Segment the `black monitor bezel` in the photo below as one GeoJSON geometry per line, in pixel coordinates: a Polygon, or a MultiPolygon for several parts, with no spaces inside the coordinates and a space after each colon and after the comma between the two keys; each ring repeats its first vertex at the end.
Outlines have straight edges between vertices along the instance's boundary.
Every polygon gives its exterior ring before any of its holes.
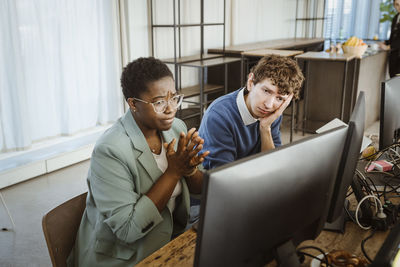
{"type": "MultiPolygon", "coordinates": [[[[306,142],[311,139],[320,137],[322,135],[328,134],[334,131],[337,131],[345,128],[346,134],[343,138],[343,146],[344,146],[346,135],[347,137],[347,126],[342,126],[337,128],[336,128],[319,135],[313,136],[308,137],[292,143],[286,146],[277,148],[275,150],[261,153],[247,157],[243,159],[236,161],[206,172],[203,181],[203,189],[200,213],[200,218],[205,218],[204,217],[206,212],[207,204],[208,192],[207,188],[209,183],[210,177],[213,173],[230,167],[255,158],[264,156],[264,155],[275,152],[282,149],[285,149],[290,146],[294,146],[300,143],[306,142]]],[[[333,190],[334,182],[333,180],[329,185],[329,189],[327,193],[327,199],[325,205],[326,206],[323,212],[315,223],[307,225],[307,232],[304,236],[298,235],[290,240],[282,240],[282,244],[288,241],[292,242],[296,245],[300,243],[301,241],[316,238],[322,230],[324,224],[328,215],[328,208],[330,203],[329,199],[331,198],[333,190]]],[[[199,266],[200,258],[200,250],[202,246],[202,242],[201,237],[203,233],[204,228],[202,219],[200,219],[197,231],[197,240],[194,263],[195,266],[199,266]]],[[[336,173],[339,167],[339,162],[336,167],[336,173]]],[[[266,255],[270,260],[272,255],[266,255]]]]}
{"type": "MultiPolygon", "coordinates": [[[[399,85],[400,83],[400,76],[397,76],[392,78],[381,83],[381,92],[380,113],[380,117],[379,144],[379,149],[382,150],[388,147],[394,143],[390,139],[390,141],[386,140],[388,137],[384,135],[387,135],[388,127],[387,117],[387,113],[386,113],[388,106],[387,107],[386,94],[387,86],[392,83],[396,83],[398,81],[399,85]]],[[[399,89],[391,88],[393,90],[400,90],[400,87],[399,89]]],[[[398,129],[389,129],[394,132],[394,131],[398,129]]],[[[398,125],[399,127],[400,129],[400,125],[398,125]]]]}
{"type": "Polygon", "coordinates": [[[340,162],[339,169],[331,202],[328,215],[327,222],[332,223],[340,217],[343,213],[343,208],[347,193],[347,190],[352,183],[360,153],[365,125],[365,115],[366,111],[365,96],[364,92],[360,91],[349,122],[348,125],[348,131],[342,156],[340,162]],[[358,121],[361,119],[362,117],[362,121],[358,121]]]}

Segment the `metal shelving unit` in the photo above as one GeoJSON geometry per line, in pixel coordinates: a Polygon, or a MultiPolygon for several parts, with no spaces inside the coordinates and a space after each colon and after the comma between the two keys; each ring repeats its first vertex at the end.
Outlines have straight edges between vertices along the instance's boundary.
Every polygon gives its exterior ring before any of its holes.
{"type": "Polygon", "coordinates": [[[153,0],[150,0],[151,24],[152,55],[155,55],[154,42],[154,28],[173,28],[174,42],[174,50],[173,57],[168,59],[164,59],[163,62],[174,66],[176,88],[185,95],[184,102],[190,106],[189,110],[182,109],[178,112],[177,116],[184,120],[188,119],[192,119],[196,117],[199,125],[205,109],[213,100],[213,95],[220,94],[226,94],[228,91],[228,64],[236,62],[240,62],[240,59],[224,57],[223,54],[204,54],[204,27],[217,26],[223,27],[223,52],[225,48],[225,18],[226,0],[223,0],[223,22],[217,23],[204,23],[204,0],[200,0],[200,23],[181,23],[181,0],[172,0],[173,4],[173,24],[154,24],[153,11],[153,0]],[[181,28],[200,27],[200,50],[198,54],[189,56],[182,57],[181,28]],[[199,84],[194,86],[182,88],[182,68],[196,68],[198,72],[199,84]],[[215,66],[223,66],[224,78],[222,83],[215,83],[209,77],[210,72],[215,71],[215,66]]]}

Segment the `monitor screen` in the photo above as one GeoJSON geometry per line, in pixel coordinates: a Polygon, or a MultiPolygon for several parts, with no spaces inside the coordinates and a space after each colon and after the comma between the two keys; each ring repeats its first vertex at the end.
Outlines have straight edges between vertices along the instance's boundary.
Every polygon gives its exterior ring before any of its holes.
{"type": "Polygon", "coordinates": [[[316,238],[319,234],[327,217],[328,207],[337,173],[344,145],[348,127],[343,126],[319,135],[309,137],[282,147],[245,158],[206,172],[203,184],[203,190],[195,256],[195,266],[259,266],[269,261],[272,254],[279,261],[288,256],[278,256],[283,249],[288,247],[293,258],[295,254],[295,248],[301,241],[316,238]]]}
{"type": "Polygon", "coordinates": [[[379,149],[381,150],[393,144],[400,136],[400,96],[400,77],[397,76],[382,83],[381,92],[381,101],[380,124],[379,149]]]}
{"type": "Polygon", "coordinates": [[[331,202],[327,221],[331,223],[338,219],[343,213],[343,208],[346,197],[347,191],[353,179],[358,160],[360,155],[360,151],[363,138],[365,123],[365,96],[363,90],[359,94],[348,124],[348,131],[343,153],[338,172],[331,202]]]}

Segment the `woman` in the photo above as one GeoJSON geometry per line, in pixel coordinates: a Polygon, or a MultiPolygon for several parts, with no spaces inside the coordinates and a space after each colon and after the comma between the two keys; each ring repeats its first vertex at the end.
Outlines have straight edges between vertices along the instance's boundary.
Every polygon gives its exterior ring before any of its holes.
{"type": "Polygon", "coordinates": [[[392,21],[390,39],[384,43],[380,43],[380,47],[385,50],[390,50],[389,55],[389,74],[391,78],[395,76],[400,74],[400,15],[399,17],[400,9],[400,0],[393,0],[393,4],[395,8],[398,13],[395,16],[392,21]]]}
{"type": "Polygon", "coordinates": [[[122,74],[121,81],[124,96],[129,106],[129,111],[108,130],[102,136],[97,142],[93,152],[87,180],[89,189],[86,206],[73,250],[68,260],[69,266],[132,266],[168,242],[175,236],[184,231],[188,219],[189,209],[189,193],[200,193],[202,184],[202,173],[196,168],[209,153],[197,154],[202,148],[203,140],[193,128],[186,134],[186,126],[181,120],[174,118],[183,96],[176,93],[172,74],[165,64],[155,58],[140,58],[126,65],[122,74]]]}

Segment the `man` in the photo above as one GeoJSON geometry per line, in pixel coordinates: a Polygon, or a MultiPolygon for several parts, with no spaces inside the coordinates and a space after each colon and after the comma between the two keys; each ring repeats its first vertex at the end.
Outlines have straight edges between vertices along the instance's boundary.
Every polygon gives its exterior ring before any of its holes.
{"type": "Polygon", "coordinates": [[[379,43],[380,47],[385,50],[389,51],[389,74],[391,78],[397,75],[400,75],[400,14],[400,0],[393,0],[393,5],[396,9],[397,13],[392,20],[390,38],[383,43],[379,43]]]}
{"type": "Polygon", "coordinates": [[[202,120],[198,134],[204,138],[203,151],[210,150],[210,155],[204,160],[203,165],[205,169],[211,169],[262,151],[267,151],[281,145],[280,130],[282,119],[282,114],[293,98],[298,99],[300,90],[304,77],[298,65],[293,59],[275,55],[271,55],[262,58],[251,70],[245,87],[216,99],[207,110],[202,120]]]}

